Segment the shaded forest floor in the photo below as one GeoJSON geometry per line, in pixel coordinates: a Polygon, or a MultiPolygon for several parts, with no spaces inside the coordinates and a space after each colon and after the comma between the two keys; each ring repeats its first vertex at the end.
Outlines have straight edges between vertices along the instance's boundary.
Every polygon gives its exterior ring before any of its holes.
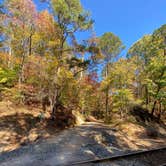
{"type": "Polygon", "coordinates": [[[93,122],[85,122],[84,124],[76,126],[75,128],[67,129],[61,131],[54,126],[52,122],[49,121],[49,113],[45,113],[43,121],[40,121],[41,109],[37,108],[33,108],[22,106],[15,106],[9,102],[0,102],[0,151],[3,155],[1,156],[3,161],[4,152],[9,152],[7,156],[9,157],[9,166],[10,164],[10,153],[13,162],[12,163],[17,161],[18,157],[23,161],[27,159],[28,165],[30,165],[29,161],[39,162],[43,163],[50,162],[54,163],[56,161],[63,163],[71,161],[78,159],[89,159],[101,157],[105,157],[111,154],[117,154],[122,153],[126,151],[159,147],[166,145],[166,130],[164,126],[162,127],[159,125],[149,124],[149,126],[155,128],[156,131],[158,131],[158,137],[150,138],[147,133],[148,129],[146,125],[142,124],[138,124],[129,122],[122,122],[118,124],[105,125],[105,124],[93,122]],[[15,153],[19,153],[16,156],[15,153]],[[12,155],[15,155],[14,159],[12,155]],[[43,159],[43,154],[45,156],[43,159]]]}

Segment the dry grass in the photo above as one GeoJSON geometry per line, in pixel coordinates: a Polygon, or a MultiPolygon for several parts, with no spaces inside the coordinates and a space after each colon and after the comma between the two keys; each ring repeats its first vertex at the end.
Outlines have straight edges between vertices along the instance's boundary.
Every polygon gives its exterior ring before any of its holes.
{"type": "Polygon", "coordinates": [[[117,137],[119,137],[119,142],[124,143],[130,148],[136,150],[149,147],[150,148],[154,148],[160,146],[166,145],[166,130],[162,127],[159,125],[155,124],[149,124],[149,126],[148,126],[144,124],[140,125],[140,124],[128,122],[123,122],[125,123],[119,123],[121,124],[117,126],[118,134],[117,132],[117,137]],[[154,138],[155,137],[151,137],[148,135],[149,129],[150,129],[153,128],[158,134],[158,136],[154,138]]]}

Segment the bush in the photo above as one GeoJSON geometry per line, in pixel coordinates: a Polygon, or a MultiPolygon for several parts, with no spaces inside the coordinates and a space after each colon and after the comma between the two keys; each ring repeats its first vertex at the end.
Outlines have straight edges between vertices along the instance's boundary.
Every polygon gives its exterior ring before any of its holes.
{"type": "Polygon", "coordinates": [[[12,70],[0,68],[0,88],[2,91],[4,87],[9,87],[7,88],[12,87],[13,87],[15,82],[16,82],[17,79],[16,72],[15,70],[12,70]]]}

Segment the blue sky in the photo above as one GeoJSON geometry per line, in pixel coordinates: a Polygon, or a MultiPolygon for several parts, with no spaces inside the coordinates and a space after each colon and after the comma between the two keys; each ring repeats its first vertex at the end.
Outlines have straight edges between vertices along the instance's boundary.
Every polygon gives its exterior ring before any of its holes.
{"type": "MultiPolygon", "coordinates": [[[[123,42],[126,47],[126,50],[136,41],[144,35],[147,34],[151,33],[157,28],[166,23],[166,0],[81,0],[83,6],[91,12],[92,17],[95,21],[95,31],[97,36],[99,36],[106,32],[112,32],[119,36],[123,42]]],[[[38,7],[38,9],[42,9],[44,8],[39,1],[40,0],[35,0],[36,3],[38,7]]],[[[83,34],[78,37],[83,39],[86,35],[83,34]]]]}

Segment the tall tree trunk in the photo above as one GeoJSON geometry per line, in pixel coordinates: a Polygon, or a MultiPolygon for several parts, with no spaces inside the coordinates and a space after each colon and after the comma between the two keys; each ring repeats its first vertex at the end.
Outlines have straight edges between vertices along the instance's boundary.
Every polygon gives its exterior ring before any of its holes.
{"type": "MultiPolygon", "coordinates": [[[[106,95],[105,98],[105,106],[106,110],[105,110],[106,112],[105,117],[107,121],[108,115],[108,108],[109,110],[108,105],[109,91],[109,87],[107,86],[105,94],[106,95]]],[[[105,76],[107,80],[108,74],[108,64],[107,62],[105,76]]]]}
{"type": "Polygon", "coordinates": [[[155,109],[157,102],[155,99],[153,106],[151,114],[154,115],[155,109]]]}
{"type": "Polygon", "coordinates": [[[159,103],[159,105],[158,110],[159,108],[158,113],[158,121],[160,121],[162,112],[162,105],[160,101],[159,103]]]}
{"type": "Polygon", "coordinates": [[[9,55],[8,64],[8,68],[12,69],[13,68],[12,61],[12,49],[13,48],[9,47],[9,55]]]}
{"type": "MultiPolygon", "coordinates": [[[[83,71],[82,69],[80,76],[80,81],[83,77],[83,71]]],[[[81,60],[83,64],[84,60],[84,54],[82,54],[82,60],[81,60]]]]}
{"type": "Polygon", "coordinates": [[[149,97],[148,88],[146,84],[145,88],[145,92],[146,100],[146,108],[148,108],[149,101],[149,97]]]}
{"type": "Polygon", "coordinates": [[[108,116],[108,108],[109,110],[108,105],[108,103],[109,91],[107,87],[106,92],[106,98],[105,102],[106,106],[106,119],[108,116]]]}
{"type": "Polygon", "coordinates": [[[19,86],[19,90],[21,93],[21,86],[24,80],[24,73],[25,59],[25,55],[23,55],[20,67],[19,74],[19,81],[18,79],[19,86]]]}
{"type": "MultiPolygon", "coordinates": [[[[60,100],[61,92],[61,88],[57,87],[56,89],[55,87],[55,96],[52,103],[51,118],[52,119],[54,120],[55,118],[55,112],[56,112],[58,107],[61,106],[62,106],[62,104],[60,100]]],[[[63,34],[61,40],[60,46],[60,50],[58,56],[60,63],[59,67],[57,69],[57,73],[60,72],[61,66],[62,64],[63,66],[63,61],[62,61],[64,49],[63,51],[64,47],[64,45],[68,35],[67,33],[66,36],[63,30],[63,34]]]]}
{"type": "Polygon", "coordinates": [[[59,88],[57,88],[54,96],[52,100],[51,114],[51,119],[54,120],[55,118],[55,112],[56,112],[58,107],[62,105],[60,101],[61,91],[59,88]]]}
{"type": "MultiPolygon", "coordinates": [[[[157,100],[155,100],[152,110],[151,114],[153,115],[155,111],[155,107],[157,103],[157,100]]],[[[159,84],[157,90],[156,94],[157,96],[161,88],[159,84]]],[[[161,77],[164,73],[162,70],[161,77]]]]}
{"type": "Polygon", "coordinates": [[[25,80],[24,75],[24,70],[26,57],[28,54],[27,46],[28,44],[28,40],[30,39],[26,38],[22,40],[22,47],[23,51],[22,49],[21,62],[19,72],[19,82],[18,80],[19,84],[19,90],[21,93],[21,85],[24,81],[25,80]]]}
{"type": "MultiPolygon", "coordinates": [[[[55,118],[55,113],[57,109],[58,104],[59,106],[60,100],[59,102],[60,93],[59,88],[55,88],[55,92],[54,96],[52,100],[51,111],[51,119],[54,120],[55,118]]],[[[59,67],[57,69],[57,73],[60,72],[60,66],[61,66],[63,62],[61,61],[63,53],[63,51],[65,40],[64,33],[61,39],[61,43],[60,46],[59,50],[60,48],[58,56],[60,63],[59,67]]]]}
{"type": "Polygon", "coordinates": [[[29,57],[32,53],[32,33],[29,38],[29,57]]]}

